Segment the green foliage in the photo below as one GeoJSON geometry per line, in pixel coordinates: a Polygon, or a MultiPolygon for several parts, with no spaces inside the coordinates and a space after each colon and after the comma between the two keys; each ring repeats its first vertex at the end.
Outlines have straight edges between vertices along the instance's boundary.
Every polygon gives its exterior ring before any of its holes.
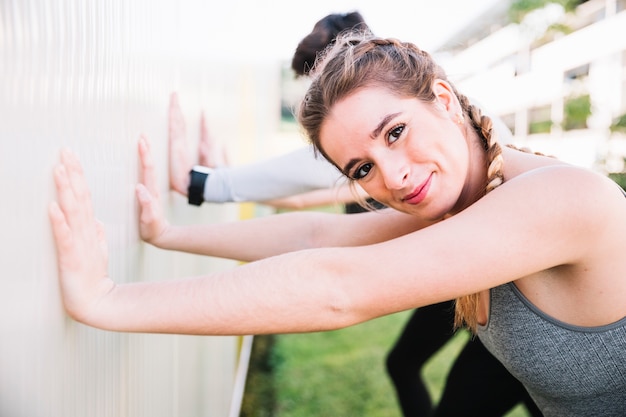
{"type": "Polygon", "coordinates": [[[587,127],[587,119],[592,113],[590,96],[588,95],[583,95],[572,97],[566,100],[564,107],[564,115],[563,126],[564,130],[583,129],[587,127]]]}
{"type": "Polygon", "coordinates": [[[613,132],[619,132],[626,133],[626,113],[620,116],[614,120],[610,127],[610,131],[613,132]]]}
{"type": "Polygon", "coordinates": [[[619,173],[609,173],[608,176],[614,181],[622,188],[626,191],[626,172],[621,172],[619,173]]]}
{"type": "Polygon", "coordinates": [[[551,3],[554,3],[562,5],[566,12],[574,11],[577,6],[585,2],[587,0],[515,0],[511,5],[508,13],[510,21],[514,23],[520,23],[527,14],[534,10],[542,8],[551,3]]]}
{"type": "Polygon", "coordinates": [[[551,33],[555,33],[557,32],[565,35],[569,34],[573,32],[573,30],[570,26],[560,23],[554,23],[548,27],[547,31],[551,33]]]}
{"type": "Polygon", "coordinates": [[[546,133],[550,133],[553,122],[550,120],[546,120],[542,121],[539,121],[530,123],[529,126],[529,133],[531,134],[546,133]]]}
{"type": "Polygon", "coordinates": [[[515,0],[511,5],[508,12],[509,18],[511,22],[516,23],[520,23],[527,14],[532,11],[543,7],[550,1],[546,0],[515,0]]]}
{"type": "Polygon", "coordinates": [[[580,4],[584,3],[589,0],[561,0],[556,2],[564,6],[565,11],[570,12],[574,11],[580,4]]]}

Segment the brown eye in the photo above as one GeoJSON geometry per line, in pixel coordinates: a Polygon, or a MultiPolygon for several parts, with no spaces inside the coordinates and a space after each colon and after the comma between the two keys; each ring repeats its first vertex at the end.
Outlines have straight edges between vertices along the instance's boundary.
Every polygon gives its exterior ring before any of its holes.
{"type": "Polygon", "coordinates": [[[400,125],[395,127],[390,130],[387,136],[387,140],[389,144],[392,144],[399,139],[405,127],[404,125],[400,125]]]}
{"type": "Polygon", "coordinates": [[[368,163],[363,165],[362,165],[355,170],[353,176],[351,177],[355,180],[358,180],[363,178],[368,174],[372,167],[372,163],[368,163]]]}

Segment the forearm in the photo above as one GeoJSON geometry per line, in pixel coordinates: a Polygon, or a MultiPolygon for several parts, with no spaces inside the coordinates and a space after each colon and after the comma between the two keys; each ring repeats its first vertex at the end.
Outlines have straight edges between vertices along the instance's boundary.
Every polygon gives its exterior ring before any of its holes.
{"type": "Polygon", "coordinates": [[[279,208],[294,209],[303,209],[331,205],[352,203],[361,199],[366,200],[367,194],[359,187],[352,190],[349,184],[334,188],[320,189],[301,194],[291,196],[280,199],[275,199],[262,202],[264,204],[279,208]]]}
{"type": "Polygon", "coordinates": [[[151,243],[160,248],[164,249],[237,260],[244,261],[253,261],[284,253],[315,247],[316,225],[323,214],[312,212],[294,212],[257,218],[241,221],[207,224],[181,225],[170,225],[157,240],[151,243]]]}
{"type": "Polygon", "coordinates": [[[217,257],[246,261],[253,261],[289,252],[312,248],[358,246],[376,243],[395,238],[427,226],[433,223],[420,220],[415,217],[388,208],[380,211],[347,215],[312,211],[278,214],[237,222],[181,226],[169,226],[157,240],[151,243],[160,248],[217,257]]]}
{"type": "Polygon", "coordinates": [[[321,156],[316,157],[312,148],[307,146],[287,154],[250,164],[232,167],[215,168],[205,183],[204,198],[206,202],[241,202],[248,201],[257,202],[281,198],[314,190],[331,188],[337,185],[343,177],[341,173],[321,156]]]}
{"type": "Polygon", "coordinates": [[[159,333],[220,335],[234,335],[317,331],[340,328],[371,318],[351,312],[345,290],[339,283],[342,260],[329,249],[315,251],[315,253],[299,252],[248,264],[229,271],[201,277],[196,277],[159,282],[147,282],[118,285],[82,314],[76,314],[74,318],[91,326],[113,331],[159,333]]]}

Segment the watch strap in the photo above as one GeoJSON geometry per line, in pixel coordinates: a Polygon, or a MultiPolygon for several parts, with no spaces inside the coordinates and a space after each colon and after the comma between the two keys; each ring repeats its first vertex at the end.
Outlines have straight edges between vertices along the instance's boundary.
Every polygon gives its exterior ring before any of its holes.
{"type": "Polygon", "coordinates": [[[188,204],[193,205],[200,206],[204,201],[204,189],[207,178],[210,173],[210,169],[200,166],[194,166],[190,172],[190,180],[188,188],[188,204]]]}

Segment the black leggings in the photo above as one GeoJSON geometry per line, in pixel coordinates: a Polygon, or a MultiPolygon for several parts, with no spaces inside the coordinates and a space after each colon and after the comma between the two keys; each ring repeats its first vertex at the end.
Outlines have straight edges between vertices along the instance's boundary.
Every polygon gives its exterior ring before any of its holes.
{"type": "Polygon", "coordinates": [[[402,412],[405,417],[445,417],[449,416],[460,417],[500,417],[522,401],[533,417],[542,417],[541,413],[521,383],[511,375],[497,359],[491,355],[477,337],[468,341],[454,363],[447,378],[443,394],[438,406],[434,408],[429,394],[421,378],[421,369],[426,361],[453,337],[454,302],[450,301],[420,308],[414,312],[388,356],[386,361],[387,369],[395,388],[402,412]]]}

